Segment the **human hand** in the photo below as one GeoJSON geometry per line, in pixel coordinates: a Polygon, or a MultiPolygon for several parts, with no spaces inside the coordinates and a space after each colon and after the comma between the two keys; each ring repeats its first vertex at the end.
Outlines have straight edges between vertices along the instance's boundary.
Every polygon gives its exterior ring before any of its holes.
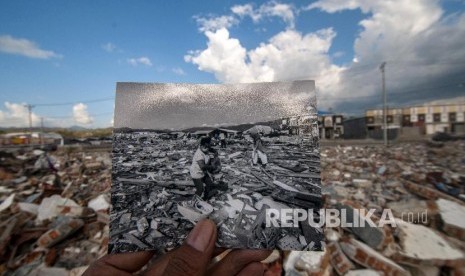
{"type": "MultiPolygon", "coordinates": [[[[266,250],[234,250],[229,253],[220,261],[211,265],[211,259],[222,251],[214,248],[217,235],[216,225],[210,220],[201,220],[194,228],[188,236],[182,246],[164,255],[157,259],[145,270],[144,275],[220,275],[224,276],[229,275],[263,275],[264,268],[260,261],[265,259],[271,252],[266,250]]],[[[99,275],[97,276],[110,275],[114,276],[121,275],[130,275],[138,271],[152,259],[154,252],[147,251],[139,252],[107,255],[92,263],[83,275],[99,275]]]]}

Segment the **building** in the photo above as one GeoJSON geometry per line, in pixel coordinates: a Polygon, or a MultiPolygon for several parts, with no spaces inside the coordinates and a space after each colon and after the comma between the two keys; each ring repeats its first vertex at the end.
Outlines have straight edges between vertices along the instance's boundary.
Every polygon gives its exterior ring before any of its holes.
{"type": "Polygon", "coordinates": [[[344,118],[343,123],[343,131],[344,129],[343,138],[346,139],[366,139],[367,137],[366,118],[364,116],[360,117],[344,118]]]}
{"type": "MultiPolygon", "coordinates": [[[[388,129],[400,132],[405,128],[418,128],[420,134],[430,135],[439,132],[443,132],[453,134],[465,134],[465,103],[450,103],[448,104],[429,104],[400,108],[388,108],[387,117],[387,121],[388,129]]],[[[383,129],[383,109],[370,109],[366,111],[366,125],[369,132],[379,131],[383,129]]]]}
{"type": "Polygon", "coordinates": [[[317,114],[309,114],[307,115],[297,116],[293,116],[281,119],[280,127],[282,131],[288,131],[289,134],[294,135],[308,135],[315,136],[317,135],[316,131],[317,127],[317,114]],[[314,131],[312,134],[312,130],[314,131]]]}
{"type": "Polygon", "coordinates": [[[55,133],[35,132],[30,133],[28,132],[22,132],[18,133],[11,133],[0,135],[0,144],[5,146],[28,145],[53,145],[62,146],[64,145],[64,141],[63,137],[59,134],[55,133]]]}
{"type": "Polygon", "coordinates": [[[341,138],[344,134],[343,117],[342,115],[330,114],[323,114],[318,116],[319,135],[320,139],[332,139],[341,138]]]}

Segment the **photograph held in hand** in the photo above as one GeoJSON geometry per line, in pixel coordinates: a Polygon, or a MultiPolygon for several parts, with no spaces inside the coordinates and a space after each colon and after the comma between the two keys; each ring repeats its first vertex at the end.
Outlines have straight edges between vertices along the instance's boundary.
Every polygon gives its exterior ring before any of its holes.
{"type": "Polygon", "coordinates": [[[292,227],[278,227],[266,225],[268,210],[298,209],[317,210],[321,208],[320,160],[315,85],[314,81],[294,81],[245,84],[201,84],[117,83],[113,140],[113,155],[109,252],[116,253],[149,250],[165,251],[180,246],[197,222],[205,218],[214,220],[218,231],[217,247],[226,248],[274,249],[289,250],[321,250],[322,228],[312,226],[306,221],[300,221],[292,227]]]}

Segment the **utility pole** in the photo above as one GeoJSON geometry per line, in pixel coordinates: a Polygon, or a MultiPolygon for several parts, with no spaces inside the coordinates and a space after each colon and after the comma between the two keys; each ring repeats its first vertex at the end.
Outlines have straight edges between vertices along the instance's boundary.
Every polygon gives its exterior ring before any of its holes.
{"type": "Polygon", "coordinates": [[[25,104],[24,106],[28,109],[29,119],[29,128],[32,133],[32,108],[36,107],[30,104],[25,104]]]}
{"type": "Polygon", "coordinates": [[[39,118],[41,119],[41,126],[40,141],[41,145],[45,144],[44,143],[43,137],[44,133],[44,117],[39,118]]]}
{"type": "Polygon", "coordinates": [[[386,62],[384,62],[380,65],[380,69],[382,74],[382,82],[383,102],[383,126],[384,128],[383,133],[384,145],[387,146],[388,146],[388,137],[387,118],[387,108],[386,101],[387,103],[385,84],[385,70],[386,62]]]}
{"type": "Polygon", "coordinates": [[[30,135],[29,144],[33,143],[32,142],[32,109],[34,106],[30,104],[25,104],[27,105],[23,105],[28,109],[29,121],[29,127],[30,135]]]}

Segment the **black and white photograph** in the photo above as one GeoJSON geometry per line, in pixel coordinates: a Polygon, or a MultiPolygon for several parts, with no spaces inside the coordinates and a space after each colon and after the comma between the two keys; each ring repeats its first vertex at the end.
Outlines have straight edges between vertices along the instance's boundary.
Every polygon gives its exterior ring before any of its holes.
{"type": "Polygon", "coordinates": [[[308,220],[300,220],[292,225],[281,224],[283,217],[275,216],[283,210],[315,210],[314,217],[318,221],[318,212],[322,204],[321,191],[319,138],[315,81],[303,81],[238,84],[186,84],[164,83],[117,83],[115,105],[112,158],[112,176],[109,253],[115,253],[148,250],[166,251],[179,246],[198,221],[208,217],[216,223],[218,231],[217,247],[226,248],[272,249],[309,251],[322,249],[323,232],[321,228],[311,224],[308,220]],[[268,210],[274,210],[273,223],[269,224],[272,213],[268,210]]]}

